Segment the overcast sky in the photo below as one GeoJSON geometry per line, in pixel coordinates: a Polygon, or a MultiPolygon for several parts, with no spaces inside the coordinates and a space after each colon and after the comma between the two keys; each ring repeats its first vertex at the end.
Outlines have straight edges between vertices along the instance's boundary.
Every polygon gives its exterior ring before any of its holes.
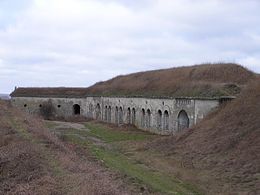
{"type": "Polygon", "coordinates": [[[260,74],[260,0],[254,0],[119,0],[0,0],[0,92],[9,93],[17,86],[75,86],[82,87],[89,86],[99,81],[108,79],[117,75],[139,71],[208,62],[234,62],[239,63],[260,74]]]}

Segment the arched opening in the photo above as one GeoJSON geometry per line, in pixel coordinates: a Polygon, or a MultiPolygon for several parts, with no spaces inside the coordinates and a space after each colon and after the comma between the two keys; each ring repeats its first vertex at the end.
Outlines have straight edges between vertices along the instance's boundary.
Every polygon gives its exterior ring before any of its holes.
{"type": "Polygon", "coordinates": [[[101,119],[101,108],[99,102],[96,107],[96,119],[99,120],[101,119]]]}
{"type": "Polygon", "coordinates": [[[165,110],[164,115],[164,130],[169,130],[169,114],[167,110],[165,110]]]}
{"type": "Polygon", "coordinates": [[[189,119],[187,114],[186,111],[182,110],[181,110],[178,115],[178,130],[182,130],[188,128],[189,126],[189,119]]]}
{"type": "Polygon", "coordinates": [[[80,105],[76,104],[74,104],[73,107],[73,111],[74,115],[80,115],[80,105]]]}
{"type": "Polygon", "coordinates": [[[132,108],[132,124],[135,125],[136,115],[136,113],[135,108],[132,108]]]}
{"type": "Polygon", "coordinates": [[[146,123],[146,127],[149,128],[151,127],[151,112],[149,108],[147,111],[147,118],[146,123]]]}
{"type": "Polygon", "coordinates": [[[123,124],[123,110],[121,106],[119,109],[119,124],[123,124]]]}
{"type": "Polygon", "coordinates": [[[115,123],[118,124],[119,123],[119,119],[118,121],[119,118],[118,115],[118,107],[116,105],[115,114],[115,123]]]}
{"type": "Polygon", "coordinates": [[[162,129],[162,111],[160,110],[158,110],[157,117],[157,129],[160,130],[162,129]]]}
{"type": "Polygon", "coordinates": [[[93,110],[93,105],[91,104],[89,104],[89,117],[92,118],[93,118],[93,112],[94,108],[93,110]]]}
{"type": "Polygon", "coordinates": [[[131,111],[130,106],[127,110],[127,123],[130,124],[131,122],[131,111]]]}
{"type": "Polygon", "coordinates": [[[141,114],[141,127],[143,127],[144,129],[145,125],[145,111],[146,110],[142,109],[141,114]]]}
{"type": "Polygon", "coordinates": [[[108,109],[108,122],[111,122],[111,106],[109,106],[108,109]]]}
{"type": "Polygon", "coordinates": [[[104,116],[105,121],[108,121],[108,108],[109,107],[105,106],[105,118],[104,116]]]}

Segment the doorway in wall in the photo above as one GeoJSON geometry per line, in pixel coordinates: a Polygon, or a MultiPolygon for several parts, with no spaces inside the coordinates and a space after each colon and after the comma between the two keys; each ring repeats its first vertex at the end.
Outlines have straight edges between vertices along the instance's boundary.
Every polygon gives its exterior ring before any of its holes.
{"type": "Polygon", "coordinates": [[[73,111],[74,115],[80,115],[80,105],[76,104],[74,104],[73,107],[73,111]]]}
{"type": "Polygon", "coordinates": [[[181,110],[178,116],[178,129],[179,131],[185,129],[189,127],[189,119],[187,114],[186,111],[182,110],[181,110]]]}

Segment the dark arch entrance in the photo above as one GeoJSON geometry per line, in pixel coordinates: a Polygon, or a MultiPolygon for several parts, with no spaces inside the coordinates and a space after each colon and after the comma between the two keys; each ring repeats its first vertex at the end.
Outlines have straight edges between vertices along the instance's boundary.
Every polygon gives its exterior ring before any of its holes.
{"type": "Polygon", "coordinates": [[[123,110],[121,106],[119,109],[119,124],[123,124],[123,110]]]}
{"type": "Polygon", "coordinates": [[[131,111],[130,107],[128,107],[127,112],[127,123],[130,124],[131,122],[131,111]]]}
{"type": "Polygon", "coordinates": [[[160,130],[162,129],[162,111],[160,110],[158,110],[157,117],[157,129],[160,130]]]}
{"type": "Polygon", "coordinates": [[[147,111],[146,127],[149,128],[151,127],[151,112],[149,108],[147,111]]]}
{"type": "Polygon", "coordinates": [[[165,110],[164,115],[164,122],[163,126],[164,130],[169,130],[169,114],[167,110],[165,110]]]}
{"type": "Polygon", "coordinates": [[[132,124],[135,125],[136,115],[136,113],[135,108],[132,108],[132,124]]]}
{"type": "Polygon", "coordinates": [[[189,126],[189,119],[187,114],[186,111],[182,110],[181,110],[178,116],[178,130],[182,130],[188,128],[189,126]]]}
{"type": "Polygon", "coordinates": [[[80,115],[80,106],[81,105],[75,104],[74,103],[73,108],[74,115],[80,115]]]}
{"type": "Polygon", "coordinates": [[[96,118],[97,120],[101,120],[101,107],[99,103],[96,105],[96,118]]]}
{"type": "Polygon", "coordinates": [[[119,115],[117,114],[119,114],[117,105],[116,107],[115,112],[115,123],[118,124],[119,122],[119,115]]]}
{"type": "Polygon", "coordinates": [[[141,127],[145,127],[145,111],[146,110],[142,109],[141,116],[141,127]]]}

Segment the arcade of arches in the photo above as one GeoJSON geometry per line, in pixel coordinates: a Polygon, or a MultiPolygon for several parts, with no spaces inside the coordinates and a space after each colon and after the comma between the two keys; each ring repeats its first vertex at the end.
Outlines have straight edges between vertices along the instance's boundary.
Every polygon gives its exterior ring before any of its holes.
{"type": "MultiPolygon", "coordinates": [[[[169,112],[170,111],[166,110],[163,112],[160,110],[158,110],[156,118],[157,118],[157,121],[156,126],[158,130],[169,130],[169,112]]],[[[145,110],[144,107],[141,111],[141,128],[145,128],[149,129],[152,125],[152,114],[150,109],[145,110]]],[[[187,113],[183,110],[182,109],[178,115],[178,120],[177,118],[178,124],[178,130],[182,130],[189,127],[189,119],[187,113]]],[[[135,125],[136,116],[136,112],[134,107],[132,110],[129,106],[126,111],[126,124],[131,124],[135,125]]],[[[115,121],[113,121],[117,124],[123,124],[124,122],[123,116],[124,116],[122,107],[116,106],[115,109],[115,121]]],[[[112,109],[111,106],[106,105],[104,109],[104,120],[111,123],[112,122],[111,117],[112,113],[112,109]]],[[[101,111],[100,104],[96,104],[97,109],[96,118],[97,119],[101,120],[100,115],[101,117],[101,111]]]]}

